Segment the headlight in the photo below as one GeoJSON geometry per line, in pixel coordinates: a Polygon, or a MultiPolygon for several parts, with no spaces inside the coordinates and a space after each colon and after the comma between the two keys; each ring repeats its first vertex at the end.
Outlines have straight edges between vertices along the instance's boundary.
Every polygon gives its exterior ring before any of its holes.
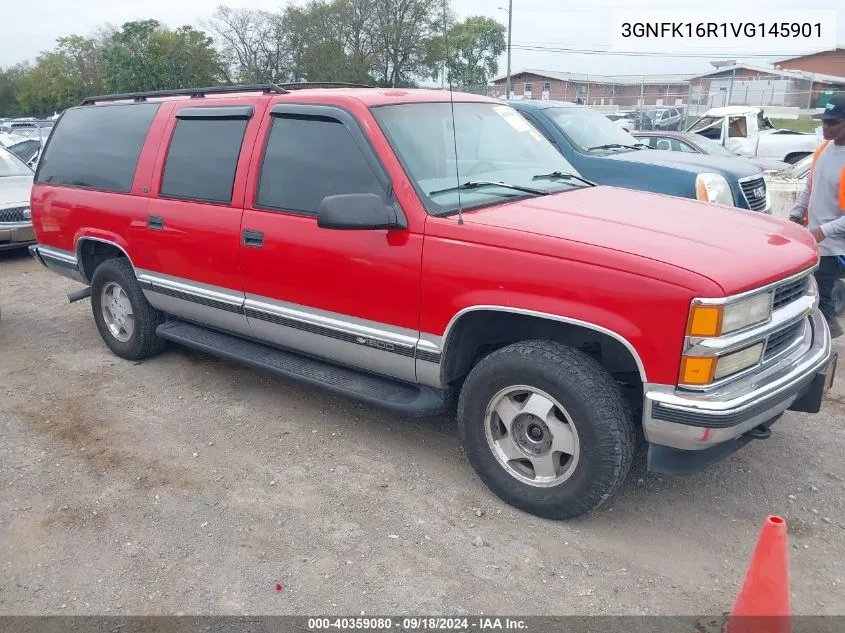
{"type": "Polygon", "coordinates": [[[691,307],[687,331],[687,336],[702,337],[712,337],[726,334],[768,321],[771,317],[772,307],[772,292],[766,292],[748,298],[723,305],[695,305],[691,307]]]}
{"type": "Polygon", "coordinates": [[[722,175],[711,173],[702,173],[697,175],[695,184],[696,188],[696,195],[697,199],[706,202],[734,206],[734,198],[730,187],[726,179],[722,175]]]}
{"type": "Polygon", "coordinates": [[[714,381],[733,375],[758,364],[763,352],[764,344],[761,342],[741,350],[719,357],[683,357],[679,382],[688,385],[706,385],[714,381]]]}

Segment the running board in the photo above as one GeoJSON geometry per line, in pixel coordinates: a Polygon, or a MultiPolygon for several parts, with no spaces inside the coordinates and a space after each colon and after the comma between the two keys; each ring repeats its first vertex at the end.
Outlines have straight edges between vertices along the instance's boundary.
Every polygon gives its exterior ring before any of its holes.
{"type": "Polygon", "coordinates": [[[440,391],[340,366],[203,327],[179,321],[168,321],[157,327],[156,333],[160,337],[184,346],[272,373],[283,377],[296,379],[351,398],[379,406],[404,415],[418,417],[439,414],[446,410],[445,393],[440,391]]]}

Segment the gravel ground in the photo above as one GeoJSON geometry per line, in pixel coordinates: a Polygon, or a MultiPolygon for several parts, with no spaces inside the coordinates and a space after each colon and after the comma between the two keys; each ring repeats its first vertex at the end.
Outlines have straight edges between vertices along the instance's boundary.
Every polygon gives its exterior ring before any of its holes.
{"type": "Polygon", "coordinates": [[[731,607],[764,516],[777,512],[789,521],[793,608],[798,614],[845,614],[845,461],[845,374],[841,377],[820,415],[787,414],[768,441],[757,442],[701,475],[676,479],[647,474],[641,458],[624,488],[597,513],[564,523],[541,520],[505,506],[478,481],[461,451],[454,423],[448,418],[411,420],[186,350],[173,347],[157,358],[134,364],[113,356],[99,339],[87,300],[68,306],[64,293],[80,286],[41,268],[25,254],[0,254],[0,488],[0,566],[0,614],[302,614],[325,613],[672,614],[721,613],[731,607]]]}

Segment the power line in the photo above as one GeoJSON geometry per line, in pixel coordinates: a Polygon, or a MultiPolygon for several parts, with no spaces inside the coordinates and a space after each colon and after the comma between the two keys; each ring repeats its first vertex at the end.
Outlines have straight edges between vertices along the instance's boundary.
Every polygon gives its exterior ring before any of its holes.
{"type": "Polygon", "coordinates": [[[674,53],[665,51],[659,52],[635,51],[612,51],[596,49],[582,49],[563,46],[551,46],[539,44],[524,43],[520,44],[514,43],[511,47],[521,50],[543,52],[555,52],[594,55],[624,56],[663,57],[681,57],[711,59],[715,57],[760,58],[785,58],[791,56],[798,56],[794,53],[744,53],[738,54],[734,52],[712,50],[706,53],[678,52],[674,53]]]}

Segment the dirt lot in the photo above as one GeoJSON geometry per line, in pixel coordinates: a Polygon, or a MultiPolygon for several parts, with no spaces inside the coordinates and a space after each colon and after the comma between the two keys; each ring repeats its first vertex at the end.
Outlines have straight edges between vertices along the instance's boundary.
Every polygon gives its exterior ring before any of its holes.
{"type": "Polygon", "coordinates": [[[770,440],[756,443],[702,475],[678,479],[648,475],[640,462],[621,492],[597,513],[565,523],[537,519],[505,506],[478,481],[462,453],[450,419],[409,420],[176,347],[141,364],[115,358],[100,341],[86,301],[68,306],[64,293],[80,286],[42,269],[26,255],[0,254],[0,534],[0,614],[334,613],[663,614],[719,613],[730,608],[764,516],[779,512],[790,522],[793,607],[800,614],[845,614],[845,372],[820,416],[786,415],[770,440]]]}

